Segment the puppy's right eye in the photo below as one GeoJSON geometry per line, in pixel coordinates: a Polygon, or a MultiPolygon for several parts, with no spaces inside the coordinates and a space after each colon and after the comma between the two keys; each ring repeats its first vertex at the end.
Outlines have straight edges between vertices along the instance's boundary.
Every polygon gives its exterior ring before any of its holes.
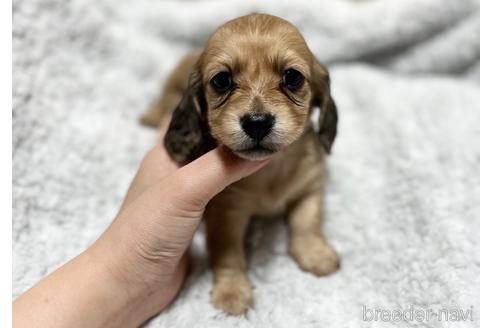
{"type": "Polygon", "coordinates": [[[223,93],[232,89],[233,85],[232,77],[230,73],[223,71],[225,72],[220,72],[215,75],[211,80],[211,84],[215,91],[220,92],[218,93],[223,93]]]}
{"type": "Polygon", "coordinates": [[[295,69],[290,68],[292,69],[288,69],[284,72],[283,79],[283,85],[288,89],[292,91],[295,91],[301,88],[304,82],[304,77],[300,72],[295,69]]]}

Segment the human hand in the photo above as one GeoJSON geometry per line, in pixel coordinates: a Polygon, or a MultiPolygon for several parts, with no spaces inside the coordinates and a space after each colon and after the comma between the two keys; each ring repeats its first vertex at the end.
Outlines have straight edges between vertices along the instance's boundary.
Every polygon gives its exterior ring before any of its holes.
{"type": "Polygon", "coordinates": [[[214,196],[230,184],[250,174],[268,163],[242,160],[223,148],[215,149],[182,168],[178,168],[169,157],[162,145],[157,145],[145,156],[131,185],[121,208],[112,224],[90,248],[39,283],[14,302],[14,326],[32,326],[34,321],[42,326],[58,327],[137,326],[169,305],[179,291],[185,276],[187,261],[186,251],[199,224],[206,205],[214,196]],[[46,303],[38,301],[42,297],[46,303]]]}

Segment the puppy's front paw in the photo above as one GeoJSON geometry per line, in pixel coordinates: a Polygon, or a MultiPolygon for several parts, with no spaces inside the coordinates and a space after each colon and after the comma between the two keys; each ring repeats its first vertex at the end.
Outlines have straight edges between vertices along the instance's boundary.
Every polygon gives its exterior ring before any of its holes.
{"type": "Polygon", "coordinates": [[[215,306],[229,314],[236,315],[244,314],[252,304],[252,289],[250,284],[246,278],[241,276],[230,276],[221,278],[218,277],[214,285],[212,293],[212,299],[215,306]]]}
{"type": "Polygon", "coordinates": [[[310,240],[305,239],[303,240],[298,240],[291,243],[289,251],[291,255],[302,269],[318,276],[323,276],[328,275],[338,270],[340,266],[340,260],[335,250],[323,241],[318,239],[310,240]]]}

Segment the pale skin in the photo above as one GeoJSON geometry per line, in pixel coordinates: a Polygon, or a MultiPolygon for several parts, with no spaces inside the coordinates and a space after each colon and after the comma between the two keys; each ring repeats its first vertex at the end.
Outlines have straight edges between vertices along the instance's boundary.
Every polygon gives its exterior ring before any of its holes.
{"type": "Polygon", "coordinates": [[[157,145],[145,156],[114,221],[95,243],[82,253],[43,279],[13,302],[13,327],[136,327],[164,309],[173,301],[180,289],[186,273],[187,261],[186,251],[201,220],[206,204],[227,186],[251,174],[266,165],[268,161],[256,162],[239,159],[222,148],[215,149],[182,168],[178,168],[171,160],[161,145],[157,145]]]}

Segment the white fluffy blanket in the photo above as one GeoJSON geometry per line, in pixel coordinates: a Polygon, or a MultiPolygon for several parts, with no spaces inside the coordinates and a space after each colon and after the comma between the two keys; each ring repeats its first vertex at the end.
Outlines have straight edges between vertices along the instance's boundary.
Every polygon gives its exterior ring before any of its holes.
{"type": "Polygon", "coordinates": [[[340,253],[344,264],[334,276],[319,278],[301,271],[286,253],[286,230],[281,220],[254,223],[249,242],[249,275],[254,286],[255,307],[244,317],[229,317],[214,309],[210,302],[211,279],[201,230],[193,242],[192,273],[174,305],[150,322],[150,327],[404,327],[479,327],[479,3],[473,0],[430,0],[302,1],[278,2],[230,0],[201,1],[21,0],[13,2],[14,91],[13,126],[13,298],[92,243],[111,221],[142,156],[155,140],[155,132],[138,125],[137,119],[159,92],[162,80],[183,54],[200,45],[215,28],[228,19],[255,11],[275,14],[290,20],[301,29],[314,53],[330,68],[340,116],[339,134],[329,164],[324,231],[340,253]],[[457,309],[473,311],[464,321],[439,321],[436,315],[421,323],[416,320],[383,322],[368,321],[370,312],[379,308],[394,311],[413,308],[426,310],[457,309]]]}

